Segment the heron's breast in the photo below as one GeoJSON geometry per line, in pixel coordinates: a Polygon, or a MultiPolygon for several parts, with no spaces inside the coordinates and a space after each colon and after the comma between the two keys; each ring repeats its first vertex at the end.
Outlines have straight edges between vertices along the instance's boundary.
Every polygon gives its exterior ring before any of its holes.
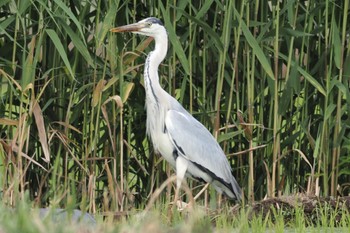
{"type": "Polygon", "coordinates": [[[171,141],[170,140],[168,135],[162,132],[160,134],[156,136],[155,142],[157,143],[158,151],[165,159],[168,162],[174,167],[175,167],[175,160],[173,155],[174,149],[174,147],[171,141]]]}
{"type": "Polygon", "coordinates": [[[155,104],[147,104],[147,132],[152,142],[155,151],[161,154],[165,159],[168,162],[173,166],[175,166],[175,160],[173,155],[174,147],[166,131],[165,126],[165,112],[161,109],[155,104]]]}

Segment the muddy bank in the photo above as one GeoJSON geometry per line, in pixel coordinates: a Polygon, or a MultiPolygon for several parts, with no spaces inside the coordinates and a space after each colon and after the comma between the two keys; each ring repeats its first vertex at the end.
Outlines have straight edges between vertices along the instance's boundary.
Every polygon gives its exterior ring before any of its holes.
{"type": "Polygon", "coordinates": [[[305,222],[309,225],[313,225],[318,223],[323,218],[334,219],[334,224],[339,223],[343,217],[348,216],[350,209],[350,196],[342,197],[327,197],[305,196],[285,196],[278,198],[270,198],[257,202],[255,202],[251,205],[246,207],[248,211],[248,215],[251,220],[255,216],[263,215],[263,218],[270,217],[273,221],[276,213],[282,213],[285,222],[287,223],[294,220],[297,214],[303,214],[305,217],[305,222]]]}

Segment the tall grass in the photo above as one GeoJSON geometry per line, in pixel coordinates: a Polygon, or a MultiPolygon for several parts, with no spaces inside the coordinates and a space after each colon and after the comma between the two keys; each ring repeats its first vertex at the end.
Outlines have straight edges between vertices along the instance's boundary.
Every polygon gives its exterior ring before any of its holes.
{"type": "MultiPolygon", "coordinates": [[[[14,193],[28,191],[39,207],[51,204],[62,206],[72,203],[87,211],[122,211],[144,207],[154,191],[173,173],[168,164],[155,154],[145,134],[144,92],[142,74],[144,58],[152,48],[152,40],[127,34],[117,35],[108,33],[110,27],[122,25],[150,16],[160,17],[168,30],[170,42],[168,56],[159,69],[161,85],[181,103],[214,134],[230,160],[234,174],[250,201],[262,199],[266,196],[277,196],[299,192],[320,195],[349,195],[350,140],[349,121],[350,100],[349,85],[349,46],[348,1],[207,1],[76,1],[58,0],[50,1],[8,1],[0,3],[0,98],[0,194],[5,203],[15,205],[14,193]]],[[[170,184],[159,200],[171,200],[172,186],[170,184]]],[[[202,185],[189,180],[189,185],[194,193],[198,193],[202,185]]],[[[209,191],[211,204],[216,202],[215,192],[209,191]]],[[[207,193],[198,199],[199,204],[206,202],[207,193]]]]}
{"type": "Polygon", "coordinates": [[[29,205],[25,202],[20,202],[16,208],[11,210],[8,207],[0,206],[0,228],[1,232],[89,232],[143,232],[147,233],[156,232],[257,232],[349,232],[349,216],[346,211],[339,216],[340,211],[323,208],[317,211],[317,216],[316,223],[314,227],[309,226],[302,209],[297,208],[290,213],[286,213],[280,210],[275,210],[264,217],[260,216],[252,216],[246,211],[241,211],[237,218],[227,218],[228,208],[220,214],[215,214],[209,215],[199,208],[189,214],[186,214],[186,218],[179,216],[174,216],[175,219],[170,225],[165,213],[167,209],[162,207],[143,216],[139,212],[132,216],[126,221],[120,220],[117,225],[112,221],[107,220],[103,221],[102,218],[97,218],[96,222],[90,222],[89,219],[82,220],[72,219],[72,213],[68,210],[65,214],[52,212],[41,214],[38,209],[31,209],[29,205]],[[285,215],[295,215],[295,220],[290,220],[285,215]]]}

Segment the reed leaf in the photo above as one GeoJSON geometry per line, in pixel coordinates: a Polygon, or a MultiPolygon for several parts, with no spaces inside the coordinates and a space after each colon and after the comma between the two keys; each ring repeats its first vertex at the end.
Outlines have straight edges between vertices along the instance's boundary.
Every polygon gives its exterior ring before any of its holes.
{"type": "Polygon", "coordinates": [[[64,63],[67,69],[69,74],[68,76],[72,82],[75,78],[75,76],[72,69],[70,62],[69,63],[68,57],[65,51],[66,51],[57,34],[54,30],[50,29],[46,29],[46,33],[47,33],[54,44],[64,63]]]}
{"type": "MultiPolygon", "coordinates": [[[[22,198],[28,190],[30,199],[38,205],[47,206],[53,203],[62,206],[79,205],[81,209],[94,212],[105,211],[124,213],[144,208],[151,198],[154,207],[162,206],[171,201],[174,193],[170,177],[175,173],[154,150],[146,134],[145,94],[143,76],[145,57],[153,48],[152,38],[108,33],[110,28],[137,21],[150,16],[163,20],[169,34],[169,52],[159,68],[160,85],[174,97],[214,134],[227,155],[234,174],[250,201],[263,199],[266,195],[279,196],[286,194],[304,193],[316,195],[348,195],[350,138],[350,89],[349,85],[350,63],[348,34],[350,26],[348,19],[349,1],[228,1],[205,0],[115,1],[80,2],[76,0],[32,1],[28,0],[12,1],[5,0],[0,2],[0,140],[0,195],[5,202],[11,203],[16,192],[22,198]],[[164,186],[164,192],[155,190],[164,186]]],[[[214,207],[220,198],[212,188],[204,195],[198,188],[202,183],[190,181],[189,186],[194,195],[200,194],[195,204],[214,207]]]]}

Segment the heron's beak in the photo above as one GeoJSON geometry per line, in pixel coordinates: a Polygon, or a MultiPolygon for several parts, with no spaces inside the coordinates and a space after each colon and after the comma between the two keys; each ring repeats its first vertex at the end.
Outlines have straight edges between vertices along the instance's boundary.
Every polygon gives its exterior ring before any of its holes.
{"type": "Polygon", "coordinates": [[[114,28],[110,29],[110,32],[136,32],[142,29],[142,28],[146,27],[147,24],[143,23],[133,23],[135,24],[131,24],[127,25],[114,28]]]}

